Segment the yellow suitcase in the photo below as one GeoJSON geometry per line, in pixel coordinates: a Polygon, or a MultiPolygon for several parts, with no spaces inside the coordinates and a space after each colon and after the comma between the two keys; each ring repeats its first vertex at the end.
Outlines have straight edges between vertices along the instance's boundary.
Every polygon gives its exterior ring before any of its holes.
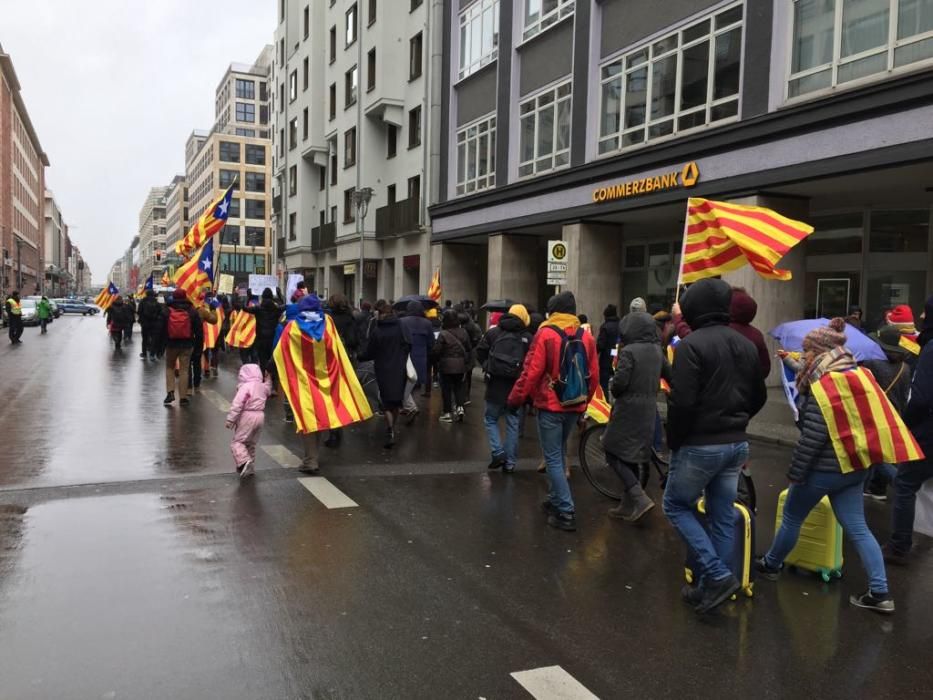
{"type": "MultiPolygon", "coordinates": [[[[807,517],[801,528],[798,542],[785,561],[785,565],[818,573],[826,583],[833,577],[838,578],[842,575],[843,558],[842,547],[842,528],[835,516],[828,497],[824,496],[807,517]]],[[[789,490],[785,489],[779,496],[775,529],[775,533],[781,526],[784,504],[789,490]]]]}

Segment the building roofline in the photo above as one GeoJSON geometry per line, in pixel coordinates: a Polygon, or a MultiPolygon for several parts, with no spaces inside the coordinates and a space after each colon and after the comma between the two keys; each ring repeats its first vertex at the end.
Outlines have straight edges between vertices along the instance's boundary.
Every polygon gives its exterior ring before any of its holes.
{"type": "Polygon", "coordinates": [[[39,155],[41,161],[47,168],[50,163],[47,155],[42,148],[38,137],[21,94],[21,87],[13,65],[12,58],[9,54],[5,53],[0,44],[0,69],[3,73],[6,81],[10,84],[14,103],[25,126],[34,148],[39,155]]]}

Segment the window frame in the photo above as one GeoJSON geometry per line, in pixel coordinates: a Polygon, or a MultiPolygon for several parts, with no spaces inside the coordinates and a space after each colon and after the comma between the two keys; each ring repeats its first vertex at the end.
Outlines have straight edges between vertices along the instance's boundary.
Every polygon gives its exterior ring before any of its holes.
{"type": "Polygon", "coordinates": [[[398,135],[400,128],[393,124],[387,124],[387,151],[386,160],[391,159],[397,156],[398,150],[398,135]]]}
{"type": "Polygon", "coordinates": [[[310,32],[310,6],[306,5],[303,11],[303,37],[305,40],[309,38],[310,32]]]}
{"type": "Polygon", "coordinates": [[[255,124],[256,122],[255,104],[250,102],[245,102],[235,101],[235,120],[238,122],[255,124]]]}
{"type": "Polygon", "coordinates": [[[458,129],[455,135],[456,159],[456,177],[455,188],[456,196],[462,196],[478,192],[495,187],[496,163],[497,113],[493,111],[469,123],[458,129]],[[486,160],[488,171],[481,175],[479,172],[481,136],[487,136],[487,148],[486,160]],[[476,172],[472,178],[467,176],[470,149],[475,149],[476,172]],[[461,163],[460,146],[464,145],[464,159],[461,163]]]}
{"type": "Polygon", "coordinates": [[[344,190],[344,211],[343,224],[355,223],[355,208],[353,202],[353,193],[356,191],[354,186],[344,190]]]}
{"type": "Polygon", "coordinates": [[[244,212],[244,219],[264,220],[266,212],[265,209],[265,199],[246,198],[243,210],[244,212]],[[249,211],[250,207],[249,202],[253,202],[253,207],[262,207],[262,216],[250,216],[249,211]]]}
{"type": "Polygon", "coordinates": [[[289,97],[289,103],[294,102],[298,96],[298,76],[297,69],[294,69],[289,75],[288,89],[289,97]]]}
{"type": "Polygon", "coordinates": [[[289,196],[292,197],[297,196],[297,165],[290,165],[288,173],[288,178],[289,196]]]}
{"type": "Polygon", "coordinates": [[[420,31],[410,38],[409,47],[409,82],[413,81],[421,77],[423,73],[423,32],[420,31]]]}
{"type": "Polygon", "coordinates": [[[337,95],[337,83],[335,82],[329,86],[329,114],[328,112],[329,121],[333,121],[336,117],[337,109],[337,105],[336,101],[337,95]]]}
{"type": "Polygon", "coordinates": [[[255,100],[255,81],[241,78],[235,78],[235,95],[236,99],[244,99],[255,100]]]}
{"type": "Polygon", "coordinates": [[[376,47],[372,47],[367,53],[367,92],[373,91],[376,87],[377,83],[376,79],[377,67],[377,51],[376,47]]]}
{"type": "Polygon", "coordinates": [[[933,56],[899,66],[895,65],[897,50],[911,45],[933,40],[933,29],[901,39],[897,37],[900,0],[888,0],[888,37],[885,44],[842,57],[842,29],[844,0],[834,0],[833,37],[832,58],[829,62],[793,73],[795,38],[795,13],[799,5],[795,2],[788,15],[790,27],[787,33],[786,78],[783,82],[784,102],[791,104],[809,100],[912,72],[933,66],[933,56]],[[838,79],[838,68],[883,54],[886,55],[884,70],[857,77],[840,83],[838,79]],[[791,82],[821,73],[830,70],[830,85],[791,95],[791,82]]]}
{"type": "Polygon", "coordinates": [[[377,19],[377,0],[368,0],[368,27],[373,25],[377,19]]]}
{"type": "Polygon", "coordinates": [[[244,163],[251,165],[266,165],[266,147],[262,145],[252,144],[245,144],[244,163]],[[261,160],[250,160],[250,154],[251,152],[254,153],[262,153],[261,160]]]}
{"type": "Polygon", "coordinates": [[[309,107],[304,107],[302,114],[302,140],[307,141],[309,137],[309,107]]]}
{"type": "Polygon", "coordinates": [[[567,78],[542,90],[532,93],[518,103],[519,117],[518,123],[519,133],[519,158],[521,158],[522,148],[521,136],[523,119],[528,115],[522,113],[523,106],[530,103],[536,104],[530,113],[534,113],[534,155],[530,161],[518,160],[518,178],[523,179],[570,167],[570,138],[568,138],[566,148],[556,149],[559,126],[558,117],[560,105],[564,102],[569,102],[567,112],[569,116],[568,135],[572,133],[573,101],[572,78],[567,78]],[[540,114],[547,109],[553,109],[552,142],[551,154],[538,154],[540,114]],[[551,166],[539,169],[538,161],[549,156],[551,160],[551,166]],[[539,101],[549,95],[553,98],[543,105],[539,105],[539,101]],[[558,156],[566,156],[566,162],[557,164],[558,156]],[[566,95],[558,94],[564,87],[570,87],[566,95]],[[531,164],[531,171],[522,173],[523,168],[531,164]]]}
{"type": "Polygon", "coordinates": [[[744,2],[740,1],[723,5],[702,16],[678,25],[648,41],[632,45],[599,65],[597,76],[598,101],[595,149],[597,158],[607,157],[702,130],[734,122],[740,119],[741,109],[746,17],[744,2]],[[716,38],[740,30],[739,47],[739,72],[736,93],[715,99],[716,38]],[[701,45],[708,41],[706,88],[706,98],[702,104],[682,109],[684,64],[684,53],[690,49],[701,45]],[[651,117],[653,83],[655,63],[675,58],[674,107],[670,114],[657,119],[651,117]],[[630,80],[638,80],[630,76],[645,70],[644,111],[642,123],[628,128],[625,123],[626,98],[630,80]],[[617,81],[619,86],[617,127],[614,132],[603,134],[605,86],[617,81]],[[716,27],[716,18],[741,8],[741,18],[720,27],[716,27]],[[699,113],[704,115],[703,123],[682,127],[678,126],[681,119],[699,113]],[[714,111],[732,103],[736,104],[734,114],[714,119],[714,111]],[[667,123],[672,123],[672,131],[651,137],[651,126],[667,123]],[[708,25],[706,33],[686,38],[685,33],[704,24],[708,25]],[[629,144],[624,143],[626,134],[642,132],[642,140],[629,144]],[[654,48],[673,39],[677,42],[675,46],[656,53],[654,48]],[[615,147],[603,149],[603,145],[615,141],[615,147]],[[643,54],[643,59],[632,59],[639,54],[643,54]],[[606,73],[615,67],[615,72],[606,73]]]}
{"type": "Polygon", "coordinates": [[[309,90],[310,76],[310,59],[307,55],[303,60],[303,64],[302,85],[302,92],[309,90]]]}
{"type": "Polygon", "coordinates": [[[422,140],[423,118],[422,105],[418,105],[408,111],[408,149],[410,150],[421,146],[422,140]],[[413,128],[413,115],[417,114],[417,128],[413,128]],[[417,135],[417,142],[413,139],[417,135]]]}
{"type": "Polygon", "coordinates": [[[244,181],[243,188],[245,192],[264,194],[266,190],[265,172],[247,171],[244,174],[244,181]],[[261,183],[261,188],[257,189],[257,188],[261,183]],[[258,178],[260,182],[255,182],[258,178]]]}
{"type": "Polygon", "coordinates": [[[351,47],[359,38],[358,33],[358,23],[359,19],[358,15],[359,9],[356,1],[345,11],[345,49],[351,47]],[[350,17],[352,13],[352,25],[350,17]],[[351,36],[351,29],[352,31],[352,39],[351,36]]]}
{"type": "Polygon", "coordinates": [[[291,151],[298,147],[298,117],[293,117],[288,123],[288,150],[291,151]]]}
{"type": "Polygon", "coordinates": [[[523,13],[522,20],[522,42],[542,33],[549,28],[554,26],[575,13],[575,0],[554,0],[557,4],[553,9],[543,13],[539,12],[539,16],[534,21],[529,21],[529,2],[536,1],[543,6],[544,0],[522,0],[523,13]]]}
{"type": "Polygon", "coordinates": [[[347,169],[356,165],[357,145],[357,131],[355,125],[344,131],[344,163],[343,168],[347,169]]]}
{"type": "Polygon", "coordinates": [[[345,72],[345,99],[344,110],[354,106],[359,98],[359,74],[357,65],[354,65],[345,72]],[[352,82],[350,77],[355,73],[355,81],[356,85],[351,94],[352,82]]]}
{"type": "Polygon", "coordinates": [[[499,25],[499,0],[478,0],[462,11],[459,16],[459,38],[458,79],[463,79],[477,72],[494,61],[498,59],[499,25]],[[483,20],[484,15],[488,10],[492,10],[493,20],[492,50],[483,52],[484,43],[483,20]],[[471,46],[473,29],[476,24],[480,32],[480,46],[481,52],[478,57],[465,56],[464,49],[471,46]]]}
{"type": "Polygon", "coordinates": [[[218,162],[237,163],[241,163],[241,153],[240,142],[221,141],[218,144],[218,162]],[[236,159],[224,158],[224,150],[228,151],[235,147],[237,155],[236,159]]]}
{"type": "Polygon", "coordinates": [[[337,49],[336,26],[337,25],[333,25],[329,31],[329,64],[333,64],[336,60],[337,49]]]}

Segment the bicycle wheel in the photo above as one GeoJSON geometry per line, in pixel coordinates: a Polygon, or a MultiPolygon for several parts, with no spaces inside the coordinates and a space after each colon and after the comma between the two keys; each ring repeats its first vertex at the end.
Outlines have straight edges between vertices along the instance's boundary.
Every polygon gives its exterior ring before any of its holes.
{"type": "Polygon", "coordinates": [[[601,442],[601,438],[606,425],[596,424],[586,428],[580,435],[579,454],[582,471],[587,479],[597,491],[614,500],[620,500],[622,495],[622,485],[619,478],[608,464],[601,442]]]}

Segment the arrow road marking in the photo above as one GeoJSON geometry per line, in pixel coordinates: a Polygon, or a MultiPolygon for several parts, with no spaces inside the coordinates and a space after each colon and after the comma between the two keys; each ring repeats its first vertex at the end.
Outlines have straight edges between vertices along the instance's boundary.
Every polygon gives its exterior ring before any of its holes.
{"type": "Polygon", "coordinates": [[[537,700],[599,700],[596,696],[574,678],[560,666],[549,666],[510,674],[520,685],[537,700]]]}
{"type": "Polygon", "coordinates": [[[297,480],[327,508],[331,509],[353,507],[358,507],[358,504],[341,491],[328,480],[324,477],[304,477],[297,480]]]}

